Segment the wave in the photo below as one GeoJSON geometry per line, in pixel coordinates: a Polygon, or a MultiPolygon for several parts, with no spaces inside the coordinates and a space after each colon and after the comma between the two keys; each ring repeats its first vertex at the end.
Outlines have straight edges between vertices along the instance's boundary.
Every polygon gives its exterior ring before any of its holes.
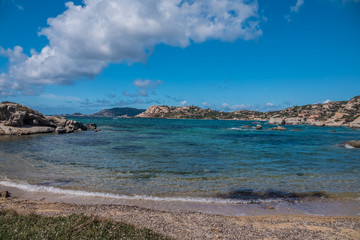
{"type": "Polygon", "coordinates": [[[173,202],[196,203],[202,203],[225,204],[237,204],[260,203],[265,203],[280,202],[285,200],[280,198],[268,199],[249,200],[229,199],[213,198],[191,197],[164,197],[141,195],[134,195],[132,196],[117,194],[101,192],[92,192],[80,190],[75,190],[63,189],[55,187],[49,186],[34,185],[22,182],[15,182],[8,180],[0,180],[0,185],[9,187],[13,187],[23,191],[37,193],[63,194],[64,195],[78,197],[94,197],[110,199],[121,200],[139,200],[160,201],[173,202]]]}
{"type": "Polygon", "coordinates": [[[231,127],[233,128],[228,128],[228,130],[244,131],[250,131],[254,129],[254,127],[249,128],[241,127],[231,127]]]}
{"type": "Polygon", "coordinates": [[[345,144],[344,147],[346,148],[353,149],[354,147],[348,144],[345,144]]]}

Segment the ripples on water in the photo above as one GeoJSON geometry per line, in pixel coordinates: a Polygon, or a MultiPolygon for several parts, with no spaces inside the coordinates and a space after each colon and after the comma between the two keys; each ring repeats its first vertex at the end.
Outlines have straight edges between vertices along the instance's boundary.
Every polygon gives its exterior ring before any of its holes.
{"type": "Polygon", "coordinates": [[[96,133],[91,131],[62,135],[55,134],[19,137],[0,137],[0,177],[16,181],[24,181],[33,184],[58,187],[67,189],[91,191],[130,195],[140,195],[164,197],[210,197],[236,199],[255,199],[278,198],[294,199],[308,197],[337,197],[344,196],[352,198],[359,198],[360,176],[360,149],[348,149],[339,147],[338,143],[360,138],[360,131],[347,128],[314,127],[306,126],[285,126],[289,131],[281,132],[265,130],[273,126],[263,124],[264,130],[254,130],[254,123],[243,121],[190,120],[82,118],[77,120],[88,122],[96,122],[102,131],[96,133]],[[248,124],[253,127],[241,127],[248,124]],[[301,131],[290,131],[298,128],[301,131]]]}

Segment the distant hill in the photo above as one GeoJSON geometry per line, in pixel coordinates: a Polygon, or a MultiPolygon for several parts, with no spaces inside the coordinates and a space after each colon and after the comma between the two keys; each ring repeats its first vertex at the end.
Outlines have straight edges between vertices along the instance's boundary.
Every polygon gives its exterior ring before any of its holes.
{"type": "Polygon", "coordinates": [[[175,107],[163,105],[156,105],[150,107],[145,111],[136,116],[139,118],[160,118],[183,119],[216,119],[239,120],[267,120],[270,124],[289,125],[307,124],[317,126],[339,126],[360,127],[360,96],[356,96],[348,101],[336,101],[320,104],[313,104],[301,106],[295,106],[279,111],[263,112],[244,110],[231,112],[227,112],[205,109],[195,106],[175,107]]]}
{"type": "Polygon", "coordinates": [[[133,108],[126,107],[122,108],[116,108],[106,109],[96,113],[90,114],[89,115],[89,116],[100,117],[119,117],[124,116],[133,117],[141,113],[147,110],[145,109],[139,109],[133,108]]]}

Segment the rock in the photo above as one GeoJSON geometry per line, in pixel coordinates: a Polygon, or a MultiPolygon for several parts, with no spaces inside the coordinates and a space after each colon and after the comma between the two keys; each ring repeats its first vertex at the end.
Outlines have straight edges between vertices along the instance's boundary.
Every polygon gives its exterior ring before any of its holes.
{"type": "Polygon", "coordinates": [[[360,140],[350,140],[352,141],[347,141],[347,142],[340,144],[343,146],[349,148],[360,148],[360,140]]]}
{"type": "Polygon", "coordinates": [[[0,135],[25,135],[41,133],[49,133],[53,132],[62,133],[77,131],[87,130],[87,127],[83,123],[72,120],[67,120],[66,118],[57,116],[46,116],[26,106],[20,104],[8,102],[2,102],[0,105],[0,135]]]}
{"type": "Polygon", "coordinates": [[[2,121],[5,126],[14,127],[21,127],[25,125],[34,125],[34,119],[36,119],[39,123],[39,125],[44,126],[55,127],[57,126],[47,120],[44,115],[26,106],[16,103],[7,102],[3,102],[1,103],[0,104],[0,121],[1,123],[2,121]]]}
{"type": "Polygon", "coordinates": [[[256,125],[256,130],[262,130],[264,128],[259,124],[256,125]]]}
{"type": "Polygon", "coordinates": [[[329,120],[325,122],[325,126],[334,127],[338,127],[343,126],[345,121],[343,120],[338,121],[338,120],[336,121],[332,119],[330,120],[329,120]]]}
{"type": "Polygon", "coordinates": [[[358,117],[354,120],[354,121],[349,124],[349,127],[352,128],[360,128],[360,116],[358,117]]]}
{"type": "Polygon", "coordinates": [[[45,133],[51,133],[55,131],[55,128],[51,127],[41,126],[32,126],[16,127],[6,126],[2,124],[4,123],[0,123],[0,132],[0,136],[2,132],[3,134],[1,135],[27,135],[45,133]]]}
{"type": "Polygon", "coordinates": [[[64,127],[60,127],[62,126],[58,127],[57,127],[55,131],[56,133],[61,134],[67,133],[67,129],[64,127]]]}
{"type": "Polygon", "coordinates": [[[10,193],[9,192],[5,190],[6,191],[1,192],[0,195],[1,198],[9,198],[10,197],[10,193]]]}
{"type": "Polygon", "coordinates": [[[283,131],[284,131],[287,129],[281,126],[277,126],[277,127],[270,128],[269,130],[283,131]]]}
{"type": "Polygon", "coordinates": [[[286,123],[285,118],[270,118],[269,122],[268,123],[268,124],[279,125],[285,125],[286,123]]]}
{"type": "Polygon", "coordinates": [[[89,130],[93,130],[97,129],[97,125],[94,123],[90,123],[86,125],[86,128],[89,130]]]}
{"type": "Polygon", "coordinates": [[[4,124],[6,126],[18,127],[22,127],[24,124],[25,113],[16,111],[17,112],[14,112],[4,124]]]}
{"type": "Polygon", "coordinates": [[[291,130],[293,131],[303,131],[303,130],[296,128],[296,129],[291,130]]]}
{"type": "Polygon", "coordinates": [[[341,119],[345,116],[349,115],[348,114],[340,112],[336,112],[338,113],[335,113],[333,117],[331,118],[335,120],[341,119]]]}
{"type": "Polygon", "coordinates": [[[325,126],[325,122],[316,120],[314,119],[309,119],[307,120],[307,124],[309,124],[311,126],[325,126]]]}
{"type": "Polygon", "coordinates": [[[97,132],[102,131],[99,129],[96,129],[92,131],[97,132]]]}
{"type": "Polygon", "coordinates": [[[46,116],[46,119],[52,123],[57,126],[65,127],[66,125],[67,119],[65,117],[55,116],[46,116]]]}
{"type": "MultiPolygon", "coordinates": [[[[296,125],[305,124],[305,119],[303,118],[287,118],[283,121],[285,121],[286,125],[296,125]]],[[[282,125],[284,125],[283,123],[282,125]]]]}
{"type": "Polygon", "coordinates": [[[252,126],[248,125],[243,125],[240,127],[247,128],[252,128],[252,126]]]}

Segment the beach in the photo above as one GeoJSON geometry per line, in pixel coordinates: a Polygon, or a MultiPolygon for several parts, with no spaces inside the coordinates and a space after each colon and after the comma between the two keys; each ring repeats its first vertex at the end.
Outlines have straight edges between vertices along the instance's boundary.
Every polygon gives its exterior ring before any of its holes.
{"type": "Polygon", "coordinates": [[[66,216],[74,214],[84,214],[89,216],[93,216],[117,222],[121,222],[133,225],[138,228],[147,228],[152,230],[157,233],[176,239],[360,239],[360,216],[320,216],[284,214],[280,214],[253,216],[228,216],[213,214],[209,214],[192,211],[165,211],[155,210],[132,206],[109,204],[79,204],[63,203],[55,201],[39,200],[33,200],[17,197],[21,193],[16,191],[11,193],[11,198],[0,198],[0,210],[14,210],[21,214],[29,214],[33,213],[45,216],[66,216]]]}
{"type": "MultiPolygon", "coordinates": [[[[14,210],[21,214],[37,214],[45,216],[68,216],[72,214],[83,214],[152,230],[156,233],[176,239],[360,239],[360,212],[358,168],[359,161],[358,149],[349,149],[338,144],[358,137],[359,131],[347,128],[340,128],[301,126],[286,126],[288,131],[276,132],[269,129],[274,125],[265,125],[263,130],[256,130],[256,124],[248,121],[174,120],[160,119],[121,119],[104,118],[96,120],[102,132],[85,131],[67,135],[5,136],[0,139],[0,191],[10,191],[11,198],[1,199],[1,210],[14,210]]],[[[80,118],[85,123],[93,122],[93,118],[80,118]]]]}

